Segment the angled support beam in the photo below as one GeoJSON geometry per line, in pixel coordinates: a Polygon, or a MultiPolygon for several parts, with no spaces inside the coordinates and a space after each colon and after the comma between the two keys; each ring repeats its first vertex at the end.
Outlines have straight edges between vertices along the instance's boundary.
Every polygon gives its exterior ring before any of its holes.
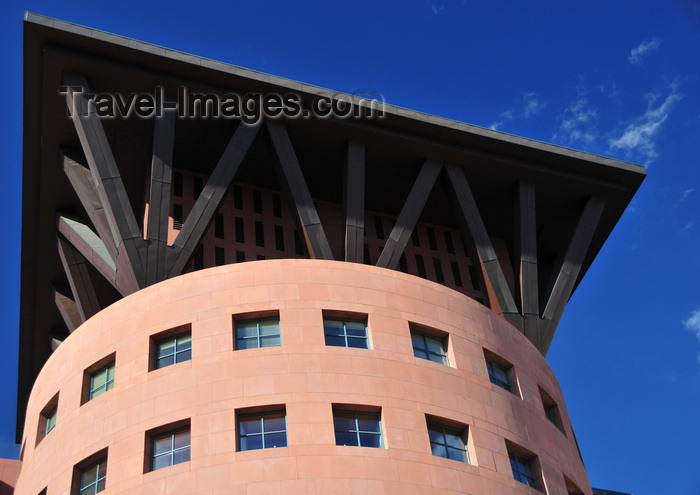
{"type": "Polygon", "coordinates": [[[344,210],[344,253],[345,261],[349,262],[362,263],[364,259],[363,253],[364,241],[364,226],[365,166],[365,148],[363,144],[352,142],[348,142],[345,160],[344,175],[344,196],[343,200],[344,210]]]}
{"type": "Polygon", "coordinates": [[[467,180],[462,169],[455,166],[446,164],[446,169],[450,194],[455,208],[455,215],[460,225],[460,231],[474,263],[478,261],[483,281],[488,292],[491,309],[502,315],[510,322],[522,331],[522,319],[517,308],[500,263],[487,232],[467,180]]]}
{"type": "Polygon", "coordinates": [[[574,289],[577,279],[605,206],[605,200],[591,196],[586,203],[559,269],[554,272],[555,280],[546,299],[546,304],[542,313],[542,317],[545,322],[538,348],[542,354],[546,355],[561,317],[574,289]]]}
{"type": "Polygon", "coordinates": [[[536,343],[539,339],[540,316],[538,274],[535,188],[532,184],[520,182],[516,191],[515,206],[515,237],[516,250],[514,258],[518,263],[516,270],[518,277],[516,288],[519,303],[524,322],[523,332],[528,339],[536,343]]]}
{"type": "Polygon", "coordinates": [[[436,181],[442,169],[442,164],[432,160],[426,159],[403,206],[396,222],[388,238],[376,265],[380,267],[394,269],[399,260],[412,233],[436,181]]]}
{"type": "Polygon", "coordinates": [[[284,188],[298,227],[305,237],[307,248],[311,258],[333,260],[333,255],[315,206],[304,177],[285,126],[281,122],[267,121],[266,126],[278,159],[278,171],[279,179],[284,188]]]}
{"type": "Polygon", "coordinates": [[[69,156],[70,152],[66,151],[61,151],[61,160],[63,167],[65,173],[71,183],[83,206],[86,213],[95,227],[97,233],[103,241],[112,259],[116,260],[118,256],[117,245],[112,234],[103,206],[101,202],[89,168],[85,167],[75,159],[69,156]]]}
{"type": "Polygon", "coordinates": [[[66,102],[92,175],[96,190],[103,208],[118,250],[127,256],[129,262],[119,266],[128,273],[120,273],[136,290],[145,286],[145,265],[146,245],[135,217],[122,181],[101,121],[92,104],[87,81],[83,75],[65,72],[63,76],[63,83],[67,87],[66,102]]]}
{"type": "Polygon", "coordinates": [[[64,237],[83,257],[87,261],[124,296],[131,293],[128,287],[120,287],[118,278],[116,265],[109,255],[108,251],[102,239],[95,234],[88,226],[78,220],[62,215],[57,215],[57,229],[64,237]]]}
{"type": "MultiPolygon", "coordinates": [[[[147,228],[148,247],[146,269],[146,285],[150,285],[166,279],[168,274],[167,252],[168,228],[174,147],[175,129],[175,118],[174,111],[165,111],[164,115],[155,118],[153,138],[149,201],[147,228]]],[[[168,108],[168,104],[163,107],[168,108]]]]}
{"type": "Polygon", "coordinates": [[[82,322],[81,316],[76,302],[62,291],[53,286],[54,301],[60,313],[69,332],[72,333],[82,322]]]}
{"type": "Polygon", "coordinates": [[[53,352],[58,349],[58,348],[62,343],[63,341],[55,337],[50,337],[50,347],[52,352],[53,352]]]}
{"type": "Polygon", "coordinates": [[[168,278],[179,275],[182,271],[205,232],[230,185],[234,180],[246,155],[250,148],[260,128],[260,125],[251,126],[240,122],[207,182],[172,246],[168,247],[168,278]]]}
{"type": "Polygon", "coordinates": [[[81,254],[59,235],[58,238],[58,252],[72,292],[74,296],[81,322],[82,323],[101,310],[98,300],[84,259],[81,254]]]}

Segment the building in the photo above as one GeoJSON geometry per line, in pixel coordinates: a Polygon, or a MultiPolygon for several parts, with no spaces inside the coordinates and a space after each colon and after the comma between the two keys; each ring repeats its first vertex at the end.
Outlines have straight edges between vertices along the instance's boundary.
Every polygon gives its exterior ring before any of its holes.
{"type": "Polygon", "coordinates": [[[592,494],[558,382],[544,359],[567,302],[645,176],[641,167],[325,90],[28,13],[25,22],[24,156],[18,438],[22,445],[17,494],[137,493],[202,494],[511,493],[592,494]]]}

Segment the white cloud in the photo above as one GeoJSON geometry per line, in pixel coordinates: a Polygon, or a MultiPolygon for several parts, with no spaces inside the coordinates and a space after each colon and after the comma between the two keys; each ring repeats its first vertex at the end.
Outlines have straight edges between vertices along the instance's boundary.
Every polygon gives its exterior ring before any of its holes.
{"type": "Polygon", "coordinates": [[[597,122],[598,116],[596,111],[591,108],[586,97],[581,97],[564,110],[559,130],[554,137],[555,140],[562,140],[569,145],[580,142],[590,145],[595,141],[597,134],[597,122]]]}
{"type": "Polygon", "coordinates": [[[677,91],[674,84],[670,92],[661,104],[655,106],[659,98],[659,94],[651,94],[647,95],[648,102],[646,111],[627,126],[621,136],[609,140],[610,147],[622,150],[629,155],[635,155],[641,158],[648,164],[658,157],[655,147],[655,139],[661,125],[667,118],[675,104],[683,98],[677,91]]]}
{"type": "Polygon", "coordinates": [[[517,111],[514,109],[510,109],[501,113],[498,120],[492,123],[489,127],[490,129],[497,130],[503,125],[517,118],[529,119],[542,111],[546,106],[546,104],[541,102],[536,93],[532,92],[523,93],[523,106],[521,111],[517,111]]]}
{"type": "MultiPolygon", "coordinates": [[[[682,322],[686,329],[691,330],[700,341],[700,308],[693,311],[690,317],[682,322]]],[[[700,353],[698,356],[698,363],[700,363],[700,353]]]]}
{"type": "Polygon", "coordinates": [[[546,104],[540,102],[536,94],[531,92],[523,95],[524,102],[523,113],[523,117],[527,119],[532,116],[537,114],[545,108],[546,104]]]}
{"type": "Polygon", "coordinates": [[[643,61],[643,57],[649,52],[658,49],[661,43],[657,38],[654,38],[650,40],[645,40],[641,42],[638,46],[632,49],[628,60],[631,64],[636,65],[641,65],[643,61]]]}
{"type": "Polygon", "coordinates": [[[689,188],[691,189],[686,189],[682,194],[680,200],[681,202],[685,200],[690,194],[694,192],[694,188],[689,188]]]}

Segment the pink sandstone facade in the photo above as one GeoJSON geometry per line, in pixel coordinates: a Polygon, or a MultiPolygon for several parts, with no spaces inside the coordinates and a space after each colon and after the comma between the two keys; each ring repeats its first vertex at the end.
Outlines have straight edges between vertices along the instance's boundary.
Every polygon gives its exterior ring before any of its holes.
{"type": "Polygon", "coordinates": [[[539,489],[549,494],[568,494],[565,477],[586,495],[591,492],[558,384],[544,358],[520,332],[484,306],[447,287],[392,270],[343,262],[289,259],[260,261],[205,269],[153,285],[115,303],[84,323],[51,355],[35,383],[28,406],[23,441],[23,465],[15,494],[70,494],[75,466],[99,452],[109,460],[104,494],[407,494],[506,494],[540,493],[513,479],[507,446],[535,455],[539,489]],[[236,416],[240,410],[253,411],[271,406],[286,413],[287,446],[239,452],[236,416]],[[382,448],[335,445],[333,407],[340,406],[375,411],[381,416],[382,448]],[[188,424],[191,432],[191,460],[151,472],[145,468],[150,431],[171,424],[188,424]],[[281,346],[235,350],[234,326],[237,318],[279,315],[281,346]],[[192,359],[151,371],[151,337],[173,328],[192,330],[192,359]],[[369,349],[325,346],[323,314],[366,317],[369,349]],[[469,463],[433,456],[425,418],[465,429],[469,463]],[[85,372],[108,355],[115,361],[114,388],[88,402],[81,400],[85,372]],[[413,356],[410,328],[429,331],[446,338],[449,364],[440,364],[413,356]],[[485,362],[485,351],[512,364],[514,393],[490,383],[485,362]],[[45,437],[40,427],[42,412],[53,399],[57,407],[56,427],[45,437]],[[561,430],[545,415],[541,390],[557,404],[561,430]]]}

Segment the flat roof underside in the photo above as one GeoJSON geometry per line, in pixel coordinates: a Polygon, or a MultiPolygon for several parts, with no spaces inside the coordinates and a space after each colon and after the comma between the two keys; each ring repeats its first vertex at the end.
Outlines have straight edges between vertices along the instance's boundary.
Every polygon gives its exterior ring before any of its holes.
{"type": "MultiPolygon", "coordinates": [[[[398,215],[425,158],[463,168],[489,235],[513,245],[514,238],[512,198],[521,180],[534,185],[537,203],[537,244],[543,271],[566,249],[583,205],[592,196],[606,202],[575,285],[580,281],[645,176],[643,167],[387,105],[384,119],[344,120],[301,119],[284,121],[313,199],[340,203],[343,196],[343,163],[348,141],[363,143],[366,150],[365,209],[398,215]]],[[[156,86],[163,86],[167,95],[175,95],[179,86],[206,92],[299,93],[307,102],[315,95],[335,95],[333,91],[245,69],[37,15],[26,14],[24,38],[24,151],[20,332],[19,419],[35,377],[50,353],[49,335],[62,325],[51,288],[66,277],[56,250],[56,212],[65,212],[84,217],[82,206],[65,175],[58,155],[61,149],[81,150],[75,127],[67,115],[65,98],[58,93],[65,71],[86,75],[92,91],[121,93],[152,93],[156,86]]],[[[145,191],[144,170],[150,168],[153,121],[132,119],[103,121],[133,209],[140,216],[145,191]]],[[[230,120],[176,120],[174,168],[210,175],[238,122],[230,120]]],[[[258,136],[237,181],[279,190],[265,137],[258,136]]],[[[445,194],[436,186],[421,216],[422,221],[443,225],[455,223],[445,194]]],[[[113,289],[106,284],[97,288],[111,298],[113,289]]]]}

